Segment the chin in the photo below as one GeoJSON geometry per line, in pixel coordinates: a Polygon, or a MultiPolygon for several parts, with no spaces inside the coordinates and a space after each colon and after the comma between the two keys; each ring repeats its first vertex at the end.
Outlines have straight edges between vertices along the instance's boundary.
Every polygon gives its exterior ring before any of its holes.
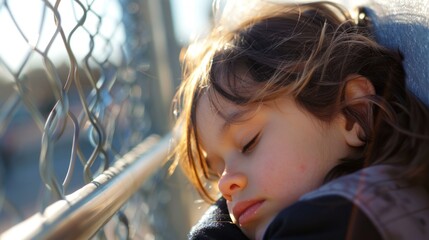
{"type": "Polygon", "coordinates": [[[249,239],[256,240],[262,240],[265,232],[268,227],[268,226],[272,219],[270,219],[258,224],[254,224],[244,227],[246,228],[241,228],[243,232],[249,239]]]}
{"type": "Polygon", "coordinates": [[[256,239],[256,235],[255,237],[256,234],[254,230],[255,229],[249,230],[248,230],[241,228],[242,231],[249,239],[254,240],[256,239]]]}
{"type": "Polygon", "coordinates": [[[251,223],[245,225],[247,226],[242,226],[238,225],[242,231],[249,239],[253,240],[258,239],[262,239],[261,237],[257,239],[258,235],[257,233],[260,231],[260,224],[257,224],[257,222],[253,222],[251,223]]]}
{"type": "Polygon", "coordinates": [[[257,240],[262,240],[266,229],[267,227],[266,225],[265,227],[256,229],[254,239],[257,240]]]}

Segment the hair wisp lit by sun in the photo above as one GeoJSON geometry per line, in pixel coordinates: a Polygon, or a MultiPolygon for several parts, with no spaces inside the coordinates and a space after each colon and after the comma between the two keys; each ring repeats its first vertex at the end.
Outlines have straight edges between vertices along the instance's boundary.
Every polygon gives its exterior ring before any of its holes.
{"type": "MultiPolygon", "coordinates": [[[[357,150],[358,155],[345,159],[326,176],[327,181],[356,170],[368,164],[393,162],[392,157],[400,153],[410,153],[413,164],[406,157],[402,162],[410,166],[405,173],[411,179],[429,183],[423,175],[429,168],[427,157],[427,136],[429,132],[427,125],[428,111],[416,98],[405,89],[401,53],[387,49],[377,43],[365,21],[358,21],[342,6],[328,2],[279,4],[277,0],[216,0],[213,5],[214,19],[212,32],[203,38],[195,40],[182,54],[183,80],[175,97],[173,112],[176,116],[177,144],[173,150],[175,164],[179,163],[186,175],[199,191],[204,199],[214,201],[214,196],[206,186],[212,181],[203,150],[199,143],[198,123],[196,118],[198,102],[204,94],[208,94],[212,105],[217,110],[222,110],[216,100],[224,100],[241,107],[250,107],[284,96],[292,96],[301,107],[322,121],[329,123],[340,113],[344,115],[348,122],[358,124],[363,128],[362,141],[366,141],[366,147],[357,150]],[[345,101],[344,90],[350,76],[359,76],[367,79],[375,86],[375,94],[359,101],[345,101]],[[362,104],[368,106],[362,109],[362,104]],[[413,142],[406,139],[413,138],[413,142]],[[371,108],[367,111],[361,110],[371,108]]],[[[360,20],[364,20],[365,16],[358,14],[360,20]]]]}

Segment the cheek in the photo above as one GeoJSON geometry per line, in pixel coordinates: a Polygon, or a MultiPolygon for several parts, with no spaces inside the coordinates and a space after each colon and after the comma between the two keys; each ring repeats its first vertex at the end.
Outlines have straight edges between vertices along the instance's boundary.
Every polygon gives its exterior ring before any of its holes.
{"type": "Polygon", "coordinates": [[[306,174],[308,172],[308,168],[306,164],[304,163],[300,163],[297,168],[297,171],[301,174],[306,174]]]}
{"type": "Polygon", "coordinates": [[[271,152],[262,153],[257,157],[259,158],[258,163],[254,168],[255,173],[254,175],[256,184],[260,187],[262,191],[267,192],[278,191],[284,189],[281,191],[285,191],[290,187],[287,187],[291,184],[295,184],[298,176],[302,175],[306,171],[307,167],[303,164],[296,164],[294,160],[289,159],[290,156],[286,156],[283,152],[279,152],[269,151],[271,152]]]}
{"type": "Polygon", "coordinates": [[[273,197],[283,199],[285,203],[289,204],[295,201],[303,194],[313,189],[316,184],[316,179],[311,178],[315,175],[311,171],[311,167],[312,163],[305,161],[305,156],[298,153],[296,149],[293,149],[284,145],[280,145],[272,144],[270,150],[265,151],[258,154],[257,166],[254,166],[255,172],[253,181],[259,186],[258,188],[266,194],[273,197]]]}
{"type": "Polygon", "coordinates": [[[261,171],[267,176],[273,175],[276,176],[278,175],[286,177],[284,173],[303,173],[307,172],[308,168],[308,164],[305,160],[306,156],[301,152],[299,148],[292,143],[288,143],[288,142],[284,140],[282,141],[273,142],[265,143],[261,147],[261,151],[257,153],[257,156],[255,156],[255,161],[257,162],[258,168],[261,171]]]}

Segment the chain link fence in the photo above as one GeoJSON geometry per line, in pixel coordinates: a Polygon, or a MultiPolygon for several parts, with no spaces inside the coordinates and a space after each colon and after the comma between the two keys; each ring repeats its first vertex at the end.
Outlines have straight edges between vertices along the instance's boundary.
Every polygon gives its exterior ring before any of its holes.
{"type": "MultiPolygon", "coordinates": [[[[160,70],[159,39],[165,37],[153,32],[154,24],[162,20],[166,13],[149,16],[169,1],[119,0],[43,0],[22,1],[0,0],[0,200],[0,232],[3,232],[37,212],[42,212],[51,204],[64,198],[69,194],[89,183],[134,147],[152,134],[165,134],[168,123],[166,113],[171,95],[172,73],[167,75],[168,67],[160,70]]],[[[94,237],[98,239],[156,239],[176,239],[178,234],[169,227],[170,216],[167,207],[172,198],[169,183],[165,181],[167,171],[163,169],[149,180],[94,237]]]]}

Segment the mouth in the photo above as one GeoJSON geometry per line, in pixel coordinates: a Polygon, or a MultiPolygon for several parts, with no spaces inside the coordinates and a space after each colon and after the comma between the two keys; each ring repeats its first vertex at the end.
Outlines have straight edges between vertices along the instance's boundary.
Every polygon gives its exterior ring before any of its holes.
{"type": "Polygon", "coordinates": [[[235,205],[233,209],[233,213],[234,217],[240,226],[243,226],[252,221],[257,211],[261,206],[264,202],[266,200],[262,200],[258,199],[259,200],[250,200],[239,202],[235,205]]]}

